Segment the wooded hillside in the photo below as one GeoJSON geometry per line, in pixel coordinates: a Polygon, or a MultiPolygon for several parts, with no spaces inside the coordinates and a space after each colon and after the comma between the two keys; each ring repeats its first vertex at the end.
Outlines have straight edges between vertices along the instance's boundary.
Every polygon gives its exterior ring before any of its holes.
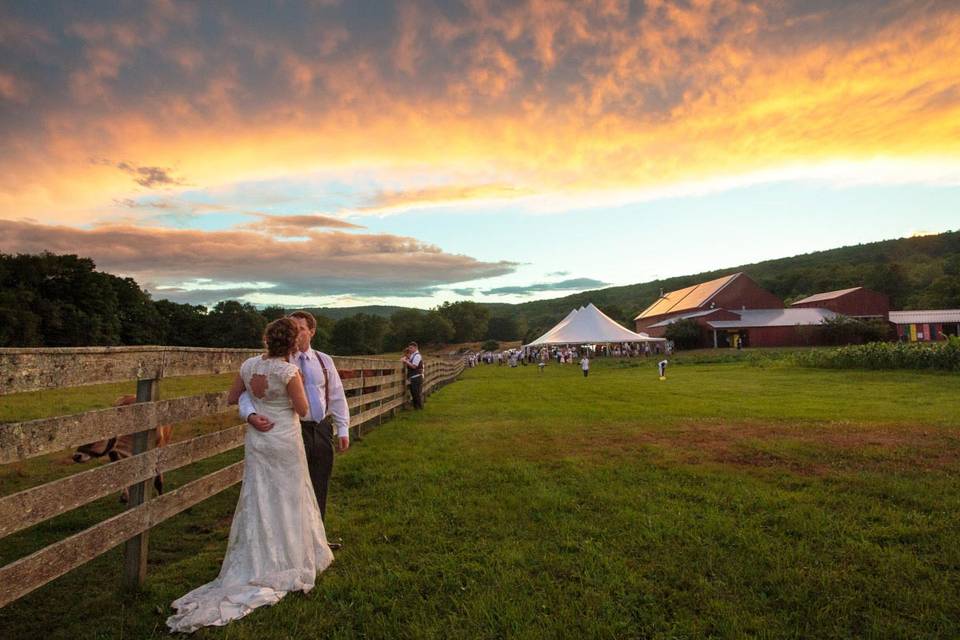
{"type": "Polygon", "coordinates": [[[537,301],[515,305],[516,313],[525,316],[530,327],[543,327],[545,331],[573,308],[592,302],[612,317],[633,328],[632,318],[657,299],[661,291],[671,291],[737,272],[743,272],[788,303],[816,293],[859,286],[864,286],[888,294],[891,299],[891,309],[960,308],[960,230],[936,235],[876,242],[812,253],[638,284],[584,292],[556,299],[537,301]]]}

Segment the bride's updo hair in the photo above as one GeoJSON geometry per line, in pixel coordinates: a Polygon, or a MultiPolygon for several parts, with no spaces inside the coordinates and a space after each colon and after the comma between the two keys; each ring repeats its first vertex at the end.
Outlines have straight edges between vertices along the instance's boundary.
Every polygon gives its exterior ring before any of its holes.
{"type": "Polygon", "coordinates": [[[263,340],[269,357],[287,357],[296,347],[297,338],[299,331],[297,324],[290,318],[284,317],[276,320],[268,324],[264,331],[263,340]]]}

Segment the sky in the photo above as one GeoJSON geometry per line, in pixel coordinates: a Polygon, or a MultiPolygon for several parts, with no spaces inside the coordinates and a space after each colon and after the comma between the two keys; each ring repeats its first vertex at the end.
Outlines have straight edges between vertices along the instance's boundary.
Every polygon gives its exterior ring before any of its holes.
{"type": "Polygon", "coordinates": [[[399,305],[426,308],[454,300],[515,303],[687,274],[847,245],[960,229],[960,3],[950,0],[756,0],[454,2],[296,1],[175,2],[0,2],[0,253],[52,252],[91,256],[102,271],[133,277],[156,298],[210,305],[222,299],[289,306],[399,305]]]}

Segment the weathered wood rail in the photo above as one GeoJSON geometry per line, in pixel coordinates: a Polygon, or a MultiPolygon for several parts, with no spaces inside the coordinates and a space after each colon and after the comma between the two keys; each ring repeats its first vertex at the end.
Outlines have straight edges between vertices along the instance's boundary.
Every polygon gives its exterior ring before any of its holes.
{"type": "MultiPolygon", "coordinates": [[[[134,434],[136,455],[0,498],[0,539],[128,487],[130,491],[129,507],[123,512],[0,568],[0,608],[126,541],[125,580],[128,586],[137,586],[145,579],[148,531],[161,522],[241,481],[244,462],[237,462],[159,496],[150,496],[152,477],[243,446],[245,423],[155,449],[151,438],[157,426],[238,410],[226,405],[226,392],[163,400],[158,399],[161,380],[174,376],[215,374],[237,371],[241,363],[259,351],[166,347],[95,347],[52,349],[0,349],[0,396],[21,392],[137,380],[137,403],[71,415],[0,424],[0,464],[7,464],[121,435],[134,434]]],[[[365,428],[402,408],[410,398],[400,361],[339,357],[333,359],[344,382],[351,414],[350,426],[352,438],[360,438],[365,428]]],[[[427,360],[424,387],[425,395],[456,378],[464,369],[463,359],[427,360]]]]}

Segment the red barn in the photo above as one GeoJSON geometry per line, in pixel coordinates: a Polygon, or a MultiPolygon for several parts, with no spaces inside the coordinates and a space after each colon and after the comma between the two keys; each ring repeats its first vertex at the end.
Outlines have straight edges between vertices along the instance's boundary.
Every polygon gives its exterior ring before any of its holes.
{"type": "Polygon", "coordinates": [[[816,294],[792,303],[790,308],[824,308],[849,317],[866,320],[871,319],[889,320],[890,306],[889,297],[884,294],[862,287],[852,288],[816,294]]]}
{"type": "Polygon", "coordinates": [[[839,315],[859,317],[887,317],[889,305],[886,296],[861,288],[827,293],[805,299],[786,309],[778,297],[763,289],[741,272],[663,295],[635,318],[636,330],[655,337],[664,337],[669,325],[681,319],[690,319],[700,326],[700,347],[722,347],[743,346],[766,347],[813,345],[821,343],[826,337],[820,329],[825,322],[839,315]]]}
{"type": "Polygon", "coordinates": [[[778,297],[762,288],[744,273],[736,273],[731,275],[668,293],[662,296],[635,318],[637,332],[645,331],[653,335],[662,335],[662,331],[648,331],[654,325],[678,316],[704,313],[705,316],[712,310],[726,309],[734,312],[746,309],[783,309],[783,303],[778,297]]]}

